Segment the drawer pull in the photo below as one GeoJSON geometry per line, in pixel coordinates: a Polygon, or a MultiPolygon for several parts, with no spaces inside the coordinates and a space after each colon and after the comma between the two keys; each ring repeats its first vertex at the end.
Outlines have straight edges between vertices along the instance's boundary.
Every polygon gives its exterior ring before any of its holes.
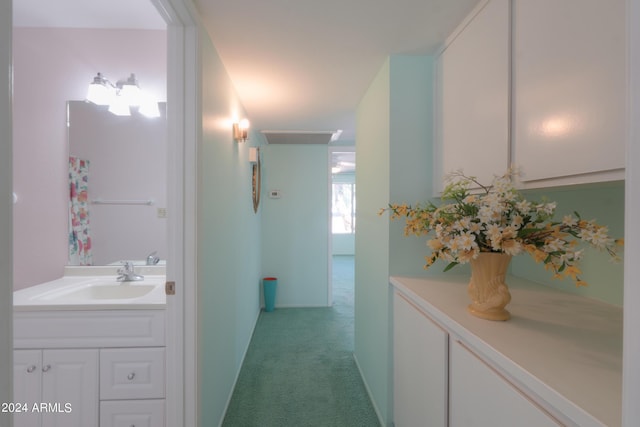
{"type": "MultiPolygon", "coordinates": [[[[127,376],[128,380],[133,380],[135,376],[135,372],[132,372],[127,376]]],[[[131,426],[134,427],[136,426],[131,426]]]]}
{"type": "Polygon", "coordinates": [[[38,368],[34,365],[29,366],[26,370],[27,372],[28,373],[32,373],[38,368]]]}
{"type": "Polygon", "coordinates": [[[51,365],[47,364],[49,365],[47,365],[42,368],[42,372],[47,372],[51,369],[51,365]]]}

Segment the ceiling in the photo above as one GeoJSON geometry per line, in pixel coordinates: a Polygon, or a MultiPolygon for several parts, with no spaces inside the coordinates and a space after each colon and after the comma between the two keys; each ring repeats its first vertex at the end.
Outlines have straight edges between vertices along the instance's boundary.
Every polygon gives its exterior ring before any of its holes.
{"type": "MultiPolygon", "coordinates": [[[[261,131],[292,131],[315,132],[342,130],[340,141],[353,141],[355,137],[355,113],[357,105],[387,57],[393,54],[432,54],[447,36],[480,0],[258,0],[194,0],[203,22],[237,90],[254,129],[261,131]]],[[[166,28],[150,0],[14,0],[14,25],[42,27],[126,28],[166,28]]]]}

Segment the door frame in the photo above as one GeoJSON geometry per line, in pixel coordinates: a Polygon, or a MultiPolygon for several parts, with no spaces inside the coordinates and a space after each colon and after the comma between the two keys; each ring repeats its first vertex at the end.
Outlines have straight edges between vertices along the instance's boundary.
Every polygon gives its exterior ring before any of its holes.
{"type": "Polygon", "coordinates": [[[197,271],[196,240],[197,214],[196,208],[197,188],[197,165],[196,156],[199,134],[200,117],[199,110],[199,29],[197,15],[191,0],[151,0],[167,24],[167,114],[169,151],[167,168],[169,217],[168,226],[168,247],[166,280],[175,282],[175,295],[167,296],[166,317],[166,425],[198,426],[199,413],[197,331],[197,271]]]}

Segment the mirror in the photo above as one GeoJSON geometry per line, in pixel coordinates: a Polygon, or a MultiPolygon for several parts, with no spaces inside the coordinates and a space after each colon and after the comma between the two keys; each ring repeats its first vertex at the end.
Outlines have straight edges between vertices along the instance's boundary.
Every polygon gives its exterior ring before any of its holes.
{"type": "Polygon", "coordinates": [[[68,139],[70,160],[69,265],[107,265],[118,264],[122,259],[145,265],[148,256],[155,252],[156,258],[165,259],[167,251],[167,146],[166,103],[160,103],[161,117],[150,119],[133,110],[130,116],[115,116],[107,108],[83,101],[68,101],[67,110],[68,139]]]}

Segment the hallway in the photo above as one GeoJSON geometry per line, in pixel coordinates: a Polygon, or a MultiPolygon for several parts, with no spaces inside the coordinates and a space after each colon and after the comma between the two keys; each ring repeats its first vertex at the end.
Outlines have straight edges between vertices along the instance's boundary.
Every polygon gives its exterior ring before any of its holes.
{"type": "Polygon", "coordinates": [[[226,427],[370,427],[379,426],[379,421],[365,389],[353,357],[353,304],[354,268],[352,256],[333,256],[333,294],[334,306],[329,308],[297,308],[277,309],[271,313],[261,312],[223,424],[226,427]]]}

